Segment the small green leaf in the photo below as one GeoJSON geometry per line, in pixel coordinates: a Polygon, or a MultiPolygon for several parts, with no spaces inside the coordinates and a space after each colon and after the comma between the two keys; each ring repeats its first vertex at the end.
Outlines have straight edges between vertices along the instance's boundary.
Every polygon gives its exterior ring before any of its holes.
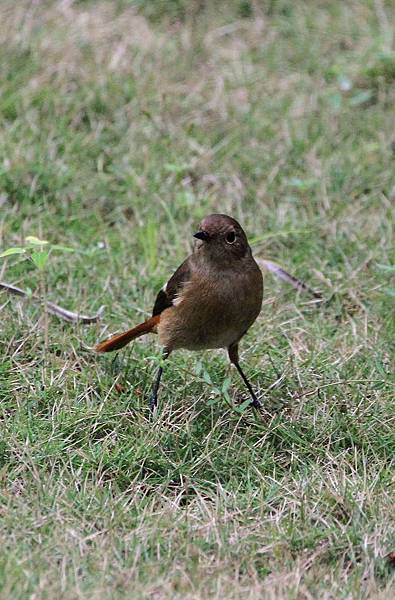
{"type": "Polygon", "coordinates": [[[218,404],[218,398],[216,397],[212,397],[214,398],[211,398],[206,402],[207,406],[213,406],[217,404],[218,404]]]}
{"type": "Polygon", "coordinates": [[[15,248],[10,248],[1,253],[0,254],[0,258],[18,254],[23,254],[27,251],[26,250],[25,248],[17,247],[13,247],[15,248]]]}
{"type": "Polygon", "coordinates": [[[395,288],[387,288],[383,289],[384,292],[388,295],[395,298],[395,288]]]}
{"type": "Polygon", "coordinates": [[[380,264],[375,265],[381,270],[388,273],[395,273],[395,265],[390,265],[380,264]]]}
{"type": "Polygon", "coordinates": [[[236,412],[243,414],[248,407],[249,407],[251,403],[251,399],[248,399],[243,402],[237,407],[235,408],[236,412]]]}
{"type": "Polygon", "coordinates": [[[202,361],[198,360],[195,366],[195,375],[198,376],[200,375],[203,369],[203,366],[202,361]]]}
{"type": "Polygon", "coordinates": [[[51,249],[56,250],[57,250],[65,252],[75,252],[75,250],[73,248],[67,247],[60,245],[51,245],[51,249]]]}
{"type": "Polygon", "coordinates": [[[29,245],[38,246],[47,245],[49,242],[45,240],[41,240],[38,238],[34,236],[28,236],[26,237],[26,241],[29,245]]]}
{"type": "Polygon", "coordinates": [[[222,387],[222,392],[225,396],[226,395],[231,383],[231,379],[230,377],[226,377],[223,382],[222,387]]]}
{"type": "Polygon", "coordinates": [[[373,92],[370,90],[366,90],[358,93],[353,96],[352,97],[349,102],[350,106],[358,106],[363,104],[369,101],[373,96],[373,92]]]}
{"type": "Polygon", "coordinates": [[[164,166],[165,171],[177,174],[181,174],[185,172],[188,168],[188,164],[184,163],[166,163],[164,166]]]}
{"type": "Polygon", "coordinates": [[[40,252],[33,252],[31,255],[32,260],[37,268],[42,269],[44,268],[47,262],[50,253],[43,251],[40,252]]]}
{"type": "Polygon", "coordinates": [[[317,180],[312,178],[308,179],[301,179],[297,177],[293,177],[288,181],[288,185],[295,188],[302,190],[306,190],[310,189],[316,185],[318,183],[317,180]]]}
{"type": "Polygon", "coordinates": [[[203,374],[203,380],[208,384],[212,384],[212,381],[208,372],[206,371],[204,371],[203,374]]]}

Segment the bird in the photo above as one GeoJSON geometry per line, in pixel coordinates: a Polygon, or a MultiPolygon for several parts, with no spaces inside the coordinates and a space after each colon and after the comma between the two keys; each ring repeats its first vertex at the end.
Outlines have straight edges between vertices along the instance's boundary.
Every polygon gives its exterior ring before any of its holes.
{"type": "MultiPolygon", "coordinates": [[[[238,348],[240,341],[257,318],[261,310],[263,295],[263,278],[261,270],[253,257],[245,232],[236,219],[224,214],[212,214],[202,219],[198,231],[192,235],[196,240],[191,254],[178,268],[157,295],[150,318],[123,333],[117,334],[95,346],[96,352],[103,353],[118,350],[136,338],[152,332],[158,334],[163,350],[163,360],[167,359],[174,350],[183,349],[195,351],[222,348],[227,349],[230,362],[235,366],[249,392],[252,407],[259,409],[263,407],[240,365],[238,348]]],[[[163,361],[155,377],[149,403],[151,411],[155,412],[158,405],[158,393],[163,371],[163,361]]]]}

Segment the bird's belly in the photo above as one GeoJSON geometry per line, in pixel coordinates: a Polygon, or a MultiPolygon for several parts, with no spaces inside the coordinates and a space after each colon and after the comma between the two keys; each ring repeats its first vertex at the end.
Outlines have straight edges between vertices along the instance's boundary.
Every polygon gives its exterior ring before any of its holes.
{"type": "Polygon", "coordinates": [[[191,350],[226,348],[240,339],[255,320],[260,310],[260,301],[253,306],[240,302],[234,297],[229,299],[226,304],[202,301],[196,304],[196,299],[190,304],[187,297],[176,306],[169,308],[162,313],[158,331],[161,343],[165,346],[173,349],[180,348],[191,350]]]}
{"type": "Polygon", "coordinates": [[[183,339],[179,338],[180,346],[189,350],[198,350],[209,349],[224,348],[228,347],[233,343],[240,338],[241,334],[239,331],[229,329],[222,331],[213,332],[203,327],[194,331],[193,334],[183,339]]]}

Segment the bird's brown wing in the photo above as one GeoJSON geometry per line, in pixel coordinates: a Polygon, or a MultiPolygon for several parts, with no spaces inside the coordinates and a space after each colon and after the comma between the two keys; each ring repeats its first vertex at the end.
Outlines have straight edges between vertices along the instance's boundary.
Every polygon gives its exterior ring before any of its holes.
{"type": "Polygon", "coordinates": [[[184,285],[190,281],[191,275],[190,258],[187,258],[175,272],[164,287],[158,293],[153,309],[152,316],[158,315],[167,308],[173,306],[175,300],[180,293],[184,285]]]}

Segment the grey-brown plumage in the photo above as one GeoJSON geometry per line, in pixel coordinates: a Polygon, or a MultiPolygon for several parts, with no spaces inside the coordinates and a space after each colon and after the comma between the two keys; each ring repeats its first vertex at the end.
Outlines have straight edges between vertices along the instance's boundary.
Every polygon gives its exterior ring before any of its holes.
{"type": "MultiPolygon", "coordinates": [[[[255,407],[261,406],[240,367],[238,356],[238,343],[258,316],[261,308],[263,292],[263,280],[261,271],[253,257],[245,234],[238,222],[229,216],[214,213],[203,220],[195,237],[197,241],[193,252],[176,271],[165,286],[157,295],[151,319],[126,332],[99,344],[95,350],[105,352],[120,348],[132,339],[150,331],[157,332],[166,357],[174,350],[181,348],[196,350],[219,348],[227,348],[231,362],[235,365],[249,390],[255,407]]],[[[151,402],[152,407],[156,406],[157,396],[162,369],[160,369],[154,387],[151,402]]]]}

